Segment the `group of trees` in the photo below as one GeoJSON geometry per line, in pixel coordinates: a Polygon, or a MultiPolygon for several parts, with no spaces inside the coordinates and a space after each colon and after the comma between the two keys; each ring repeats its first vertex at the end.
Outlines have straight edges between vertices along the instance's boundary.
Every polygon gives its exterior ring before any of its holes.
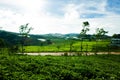
{"type": "MultiPolygon", "coordinates": [[[[88,21],[84,22],[83,23],[82,27],[83,27],[80,33],[80,37],[82,41],[84,39],[87,38],[87,33],[90,29],[90,27],[89,29],[90,25],[88,21]]],[[[106,31],[102,28],[97,28],[96,30],[96,34],[95,32],[94,34],[96,41],[98,39],[102,39],[102,37],[106,35],[108,32],[109,31],[106,31]]]]}
{"type": "Polygon", "coordinates": [[[116,38],[120,38],[120,34],[113,34],[113,36],[111,37],[116,38]]]}
{"type": "MultiPolygon", "coordinates": [[[[88,21],[84,21],[86,22],[83,22],[82,28],[83,27],[80,33],[81,43],[81,51],[82,53],[83,45],[84,44],[82,44],[84,39],[88,38],[87,37],[87,33],[90,29],[90,27],[89,29],[90,25],[88,21]]],[[[106,31],[102,28],[98,28],[97,27],[96,32],[94,35],[96,42],[96,51],[97,49],[97,43],[98,39],[102,39],[103,35],[104,37],[107,32],[108,34],[108,31],[106,31]]],[[[87,52],[88,44],[86,44],[87,48],[86,46],[86,54],[87,56],[87,52]]]]}

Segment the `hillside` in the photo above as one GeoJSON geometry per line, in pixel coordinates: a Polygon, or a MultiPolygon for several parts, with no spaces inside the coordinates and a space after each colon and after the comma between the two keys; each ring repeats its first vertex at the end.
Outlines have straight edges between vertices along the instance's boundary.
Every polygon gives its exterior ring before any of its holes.
{"type": "MultiPolygon", "coordinates": [[[[45,41],[49,41],[55,39],[55,38],[59,39],[63,38],[61,39],[69,38],[67,37],[72,38],[76,37],[80,34],[62,34],[57,33],[53,34],[49,34],[37,35],[32,34],[28,35],[31,36],[27,38],[27,43],[26,41],[27,44],[25,45],[41,45],[43,42],[41,40],[45,39],[45,41]]],[[[5,41],[7,45],[11,45],[20,44],[21,38],[19,35],[19,33],[10,32],[6,31],[0,31],[0,38],[1,38],[5,41]]]]}
{"type": "MultiPolygon", "coordinates": [[[[80,40],[81,39],[79,34],[75,33],[64,34],[56,33],[51,33],[49,34],[44,34],[40,35],[36,34],[38,35],[33,34],[29,34],[29,36],[30,37],[26,38],[24,46],[25,45],[29,45],[36,46],[34,45],[38,46],[43,45],[47,45],[51,44],[55,42],[59,42],[58,43],[62,41],[74,39],[75,40],[80,40]]],[[[17,45],[15,44],[19,45],[21,42],[21,36],[20,38],[19,33],[10,32],[6,31],[0,31],[0,38],[2,38],[5,42],[7,45],[17,45]]],[[[94,36],[95,35],[89,35],[91,34],[87,35],[86,34],[86,38],[90,41],[95,39],[94,36]]],[[[109,38],[109,36],[104,36],[105,39],[109,38]]]]}
{"type": "MultiPolygon", "coordinates": [[[[6,45],[10,46],[8,45],[19,45],[21,42],[21,36],[20,38],[19,33],[10,32],[6,31],[0,31],[0,38],[4,40],[6,44],[6,45]]],[[[44,37],[37,35],[29,35],[31,36],[26,39],[26,44],[24,45],[38,45],[42,43],[37,39],[39,38],[43,37],[42,38],[44,37]]]]}

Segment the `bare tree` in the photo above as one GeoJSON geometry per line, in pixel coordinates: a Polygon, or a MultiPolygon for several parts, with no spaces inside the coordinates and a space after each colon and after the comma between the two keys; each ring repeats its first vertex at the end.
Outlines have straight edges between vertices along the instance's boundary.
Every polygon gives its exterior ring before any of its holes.
{"type": "Polygon", "coordinates": [[[20,26],[19,30],[21,38],[21,43],[22,49],[22,53],[24,53],[24,47],[23,49],[25,42],[25,41],[28,36],[28,35],[33,28],[31,26],[30,28],[28,27],[29,23],[28,23],[24,25],[22,25],[20,26]]]}

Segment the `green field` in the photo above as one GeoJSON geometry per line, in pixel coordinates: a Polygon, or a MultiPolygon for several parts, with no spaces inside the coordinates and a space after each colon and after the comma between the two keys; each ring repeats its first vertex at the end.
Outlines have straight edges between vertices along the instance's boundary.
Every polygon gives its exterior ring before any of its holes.
{"type": "Polygon", "coordinates": [[[71,51],[76,52],[81,51],[81,47],[82,45],[83,50],[82,48],[82,51],[86,51],[93,52],[96,48],[97,45],[97,48],[99,48],[99,51],[108,51],[108,49],[107,45],[111,44],[110,43],[109,41],[98,41],[96,45],[96,42],[97,41],[83,41],[82,44],[81,46],[81,42],[82,41],[70,40],[71,41],[67,40],[63,40],[59,41],[53,41],[54,43],[49,45],[43,46],[25,46],[24,49],[25,47],[25,52],[67,52],[71,51]],[[72,45],[70,49],[70,47],[71,43],[72,45]]]}
{"type": "Polygon", "coordinates": [[[82,56],[45,56],[37,56],[19,55],[14,55],[0,54],[0,80],[120,80],[120,55],[100,55],[82,56]]]}

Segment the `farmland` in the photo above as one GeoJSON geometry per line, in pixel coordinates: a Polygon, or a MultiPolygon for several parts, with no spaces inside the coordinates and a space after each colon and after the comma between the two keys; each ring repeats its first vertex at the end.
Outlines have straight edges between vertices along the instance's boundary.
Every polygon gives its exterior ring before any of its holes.
{"type": "MultiPolygon", "coordinates": [[[[82,41],[74,40],[65,40],[63,41],[62,39],[61,41],[57,42],[59,41],[54,41],[54,43],[50,45],[44,46],[25,46],[24,49],[25,47],[25,52],[67,52],[72,51],[73,52],[77,52],[81,51],[81,48],[80,48],[82,45],[83,50],[82,49],[83,52],[87,51],[90,52],[94,52],[95,49],[94,49],[96,46],[96,41],[83,41],[82,44],[81,46],[81,42],[82,41]]],[[[99,51],[103,51],[101,52],[105,51],[108,51],[108,45],[110,45],[110,41],[98,41],[97,43],[97,47],[99,47],[99,51]]]]}
{"type": "Polygon", "coordinates": [[[119,80],[120,78],[120,55],[111,55],[113,54],[105,55],[100,55],[82,56],[37,56],[19,55],[18,54],[12,55],[4,54],[0,54],[0,79],[3,80],[9,79],[10,80],[16,80],[20,79],[25,80],[69,80],[92,80],[119,80]]]}
{"type": "Polygon", "coordinates": [[[20,40],[22,39],[18,36],[14,37],[13,33],[10,38],[10,40],[7,39],[7,34],[6,37],[2,36],[5,40],[4,42],[1,38],[0,58],[0,80],[119,80],[120,78],[120,54],[114,55],[116,54],[106,54],[86,55],[81,55],[81,53],[85,53],[92,52],[96,53],[107,52],[119,52],[120,48],[114,48],[110,47],[110,39],[94,40],[83,40],[70,38],[66,39],[66,37],[62,37],[48,36],[41,37],[45,39],[46,41],[44,42],[40,41],[40,36],[37,36],[31,35],[32,37],[26,39],[26,40],[25,44],[21,47],[20,40]],[[44,56],[38,55],[38,56],[22,54],[17,54],[22,52],[22,47],[23,47],[24,53],[33,53],[31,54],[38,53],[65,53],[61,56],[54,56],[56,55],[50,56],[51,55],[44,56]],[[68,53],[74,53],[78,55],[73,55],[69,56],[68,53]],[[11,38],[15,38],[14,40],[11,38]],[[16,43],[13,42],[17,41],[16,42],[16,43]],[[2,43],[6,42],[5,43],[5,44],[2,43]]]}

